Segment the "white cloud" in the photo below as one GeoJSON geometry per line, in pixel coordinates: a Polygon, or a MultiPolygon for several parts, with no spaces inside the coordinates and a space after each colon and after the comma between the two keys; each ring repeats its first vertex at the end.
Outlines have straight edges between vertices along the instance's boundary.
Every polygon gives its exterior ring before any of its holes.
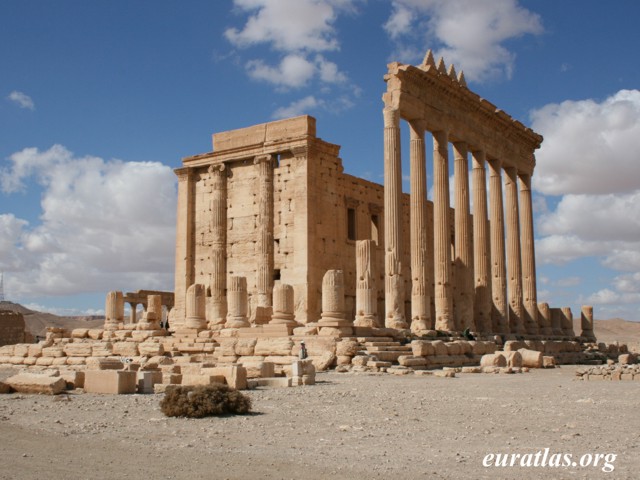
{"type": "Polygon", "coordinates": [[[254,79],[268,82],[281,90],[307,87],[316,78],[321,86],[343,84],[347,83],[347,75],[341,71],[337,63],[327,60],[322,53],[339,51],[340,43],[334,26],[339,14],[355,12],[355,5],[362,0],[234,0],[234,4],[238,12],[249,15],[242,29],[230,28],[225,31],[225,38],[235,46],[244,49],[263,44],[269,46],[280,55],[279,61],[274,62],[263,57],[245,62],[246,73],[254,79]]]}
{"type": "Polygon", "coordinates": [[[252,60],[247,63],[246,67],[250,77],[280,86],[291,87],[301,87],[306,85],[316,72],[316,66],[302,55],[292,54],[284,57],[277,67],[272,67],[266,64],[261,60],[252,60]]]}
{"type": "Polygon", "coordinates": [[[286,107],[282,107],[276,110],[273,115],[273,118],[278,119],[297,116],[308,113],[313,109],[322,106],[322,102],[318,100],[313,96],[309,96],[293,102],[286,107]]]}
{"type": "Polygon", "coordinates": [[[621,90],[598,104],[596,100],[568,101],[557,104],[550,104],[532,112],[532,128],[544,136],[542,147],[536,155],[537,161],[536,172],[533,178],[533,187],[542,193],[556,195],[572,193],[597,194],[628,192],[640,189],[640,164],[637,153],[640,149],[640,90],[621,90]]]}
{"type": "Polygon", "coordinates": [[[481,81],[502,76],[511,77],[515,62],[515,54],[502,45],[506,41],[528,34],[540,34],[543,30],[540,16],[520,6],[516,0],[394,0],[392,13],[384,27],[389,36],[397,42],[399,52],[405,56],[401,60],[414,63],[421,61],[416,55],[423,55],[428,48],[432,48],[437,57],[444,56],[447,65],[454,63],[458,71],[464,69],[466,80],[481,81]],[[415,32],[421,32],[417,39],[415,32]]]}
{"type": "Polygon", "coordinates": [[[15,192],[33,179],[43,187],[41,225],[33,226],[11,215],[0,215],[0,254],[0,269],[11,270],[12,294],[16,296],[55,295],[137,288],[170,289],[173,269],[173,249],[175,240],[176,180],[171,168],[156,162],[125,162],[117,160],[106,161],[97,157],[77,157],[62,146],[56,145],[45,151],[32,148],[25,149],[10,156],[11,168],[0,173],[0,184],[5,193],[15,192]]]}
{"type": "Polygon", "coordinates": [[[7,98],[8,99],[16,104],[21,108],[32,110],[35,110],[35,105],[31,97],[22,92],[18,91],[12,91],[7,98]]]}
{"type": "Polygon", "coordinates": [[[230,28],[225,31],[225,36],[233,45],[242,48],[264,43],[272,45],[278,51],[288,52],[304,50],[316,52],[337,50],[339,45],[333,25],[336,19],[339,10],[350,8],[353,2],[324,0],[234,0],[235,7],[244,13],[250,12],[250,16],[242,29],[230,28]]]}

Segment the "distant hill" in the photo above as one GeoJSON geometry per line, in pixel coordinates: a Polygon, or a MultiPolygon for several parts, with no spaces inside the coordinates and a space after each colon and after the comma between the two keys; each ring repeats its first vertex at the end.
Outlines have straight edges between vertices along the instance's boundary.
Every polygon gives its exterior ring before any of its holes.
{"type": "Polygon", "coordinates": [[[100,316],[58,316],[53,314],[34,311],[13,302],[4,301],[0,303],[0,310],[9,310],[21,313],[24,318],[27,330],[33,335],[44,336],[46,332],[46,327],[53,327],[64,328],[70,330],[76,328],[102,328],[104,324],[104,317],[100,316]]]}

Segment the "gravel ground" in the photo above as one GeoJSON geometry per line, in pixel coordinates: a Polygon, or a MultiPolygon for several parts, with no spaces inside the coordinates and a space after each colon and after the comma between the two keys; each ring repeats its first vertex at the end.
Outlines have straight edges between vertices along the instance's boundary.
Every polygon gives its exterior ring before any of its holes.
{"type": "Polygon", "coordinates": [[[575,367],[566,366],[557,369],[510,375],[464,374],[451,379],[409,375],[321,373],[317,385],[284,389],[257,389],[246,393],[253,399],[253,415],[198,419],[165,418],[158,408],[161,395],[134,395],[106,396],[76,393],[54,397],[16,394],[0,395],[0,438],[2,461],[0,479],[121,479],[146,477],[156,479],[387,479],[391,478],[492,479],[586,478],[637,479],[640,468],[640,423],[638,395],[640,382],[575,381],[575,367]],[[604,473],[602,459],[597,467],[483,467],[486,454],[534,454],[549,448],[548,459],[554,454],[571,454],[577,463],[583,454],[616,454],[604,473]]]}

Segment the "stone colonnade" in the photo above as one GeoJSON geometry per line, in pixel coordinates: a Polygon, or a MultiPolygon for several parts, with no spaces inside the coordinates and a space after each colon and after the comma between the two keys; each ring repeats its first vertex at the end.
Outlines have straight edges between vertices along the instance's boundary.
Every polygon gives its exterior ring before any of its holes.
{"type": "Polygon", "coordinates": [[[406,328],[408,324],[403,311],[405,298],[403,277],[410,272],[403,265],[401,210],[402,186],[400,120],[407,120],[410,131],[410,231],[411,329],[417,332],[433,328],[446,331],[461,331],[467,329],[483,332],[524,334],[540,334],[537,302],[531,188],[531,176],[535,162],[533,152],[543,139],[467,89],[463,74],[457,76],[452,65],[447,72],[442,59],[436,66],[430,51],[420,67],[391,63],[384,102],[385,301],[385,326],[393,328],[406,328]],[[433,139],[433,253],[428,251],[426,219],[426,175],[425,134],[429,130],[433,139]],[[454,237],[452,242],[449,173],[449,143],[454,153],[454,237]],[[469,152],[472,159],[472,193],[474,204],[473,222],[470,211],[469,152]],[[431,318],[431,293],[435,306],[435,318],[431,318]],[[486,187],[486,168],[489,168],[489,193],[486,187]],[[429,103],[440,94],[439,102],[429,103]],[[441,111],[449,107],[453,113],[441,111]]]}

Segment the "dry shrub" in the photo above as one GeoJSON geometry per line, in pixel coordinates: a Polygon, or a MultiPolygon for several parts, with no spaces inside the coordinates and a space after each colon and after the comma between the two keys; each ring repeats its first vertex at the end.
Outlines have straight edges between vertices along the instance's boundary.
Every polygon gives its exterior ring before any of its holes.
{"type": "Polygon", "coordinates": [[[161,410],[166,416],[200,418],[207,416],[229,414],[245,414],[251,410],[251,399],[242,393],[223,384],[213,384],[204,386],[181,386],[172,388],[166,392],[165,396],[160,403],[161,410]]]}

